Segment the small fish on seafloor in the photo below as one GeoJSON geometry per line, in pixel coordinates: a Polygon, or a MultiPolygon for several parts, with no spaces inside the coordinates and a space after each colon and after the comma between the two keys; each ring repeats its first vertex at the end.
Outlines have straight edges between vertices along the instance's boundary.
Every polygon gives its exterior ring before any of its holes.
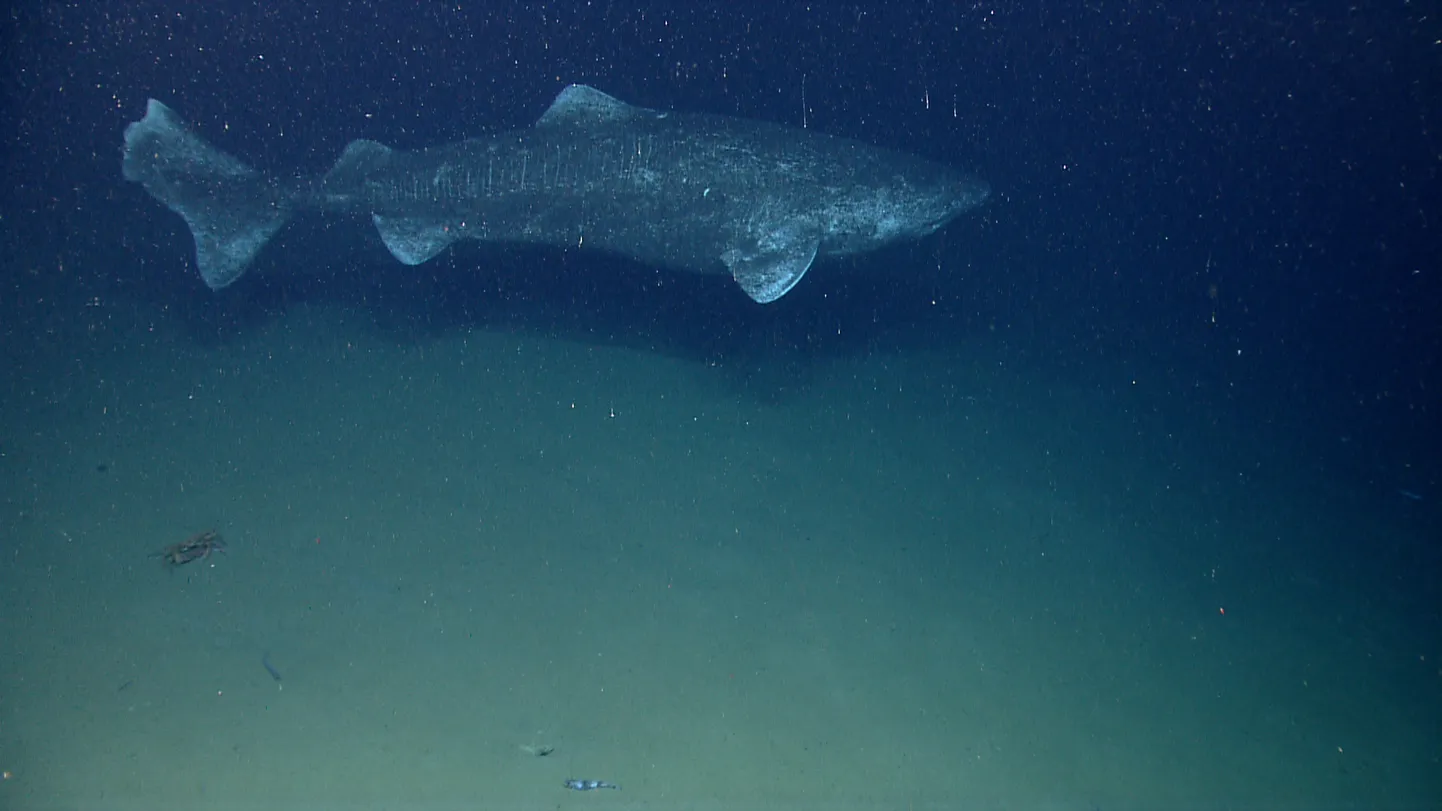
{"type": "Polygon", "coordinates": [[[598,780],[580,779],[567,779],[563,785],[569,789],[579,791],[587,791],[599,789],[618,789],[621,787],[616,784],[598,780]]]}
{"type": "Polygon", "coordinates": [[[215,528],[193,535],[185,541],[168,546],[158,552],[152,553],[150,557],[161,558],[166,565],[173,569],[195,561],[204,561],[216,552],[226,553],[226,545],[215,528]]]}

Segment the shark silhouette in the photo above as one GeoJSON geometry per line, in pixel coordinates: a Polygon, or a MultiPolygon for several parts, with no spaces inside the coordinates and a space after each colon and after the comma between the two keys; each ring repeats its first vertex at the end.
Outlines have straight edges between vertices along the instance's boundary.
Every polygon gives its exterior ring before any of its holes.
{"type": "Polygon", "coordinates": [[[988,184],[936,163],[858,142],[746,119],[656,111],[629,105],[588,86],[565,87],[534,127],[413,151],[396,150],[370,140],[353,141],[324,176],[280,181],[205,143],[166,105],[151,99],[144,118],[126,127],[122,174],[185,219],[194,237],[199,273],[213,290],[236,281],[270,238],[298,211],[369,212],[387,249],[407,266],[423,263],[462,238],[605,250],[647,263],[698,273],[729,273],[755,302],[770,303],[788,292],[820,256],[853,254],[930,233],[989,197],[988,184]]]}

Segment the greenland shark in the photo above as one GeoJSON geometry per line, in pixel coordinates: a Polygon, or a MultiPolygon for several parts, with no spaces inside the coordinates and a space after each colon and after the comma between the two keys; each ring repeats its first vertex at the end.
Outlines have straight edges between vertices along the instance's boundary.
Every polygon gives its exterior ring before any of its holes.
{"type": "Polygon", "coordinates": [[[397,150],[371,140],[353,140],[325,175],[290,179],[270,177],[204,141],[171,109],[152,98],[142,119],[126,126],[122,174],[186,220],[194,238],[199,275],[212,290],[235,283],[270,238],[296,213],[308,211],[369,213],[386,247],[401,263],[418,266],[462,238],[603,250],[650,264],[697,273],[729,273],[752,300],[768,304],[790,291],[819,257],[853,254],[931,233],[989,197],[988,184],[935,162],[845,139],[742,118],[658,111],[630,105],[585,85],[565,87],[533,127],[412,151],[397,150]]]}

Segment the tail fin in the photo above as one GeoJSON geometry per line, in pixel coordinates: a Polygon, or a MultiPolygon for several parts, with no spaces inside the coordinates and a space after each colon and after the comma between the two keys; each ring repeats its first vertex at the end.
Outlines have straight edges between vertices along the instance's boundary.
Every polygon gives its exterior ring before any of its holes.
{"type": "Polygon", "coordinates": [[[184,218],[190,228],[196,245],[197,262],[202,279],[212,289],[221,289],[238,279],[252,259],[289,217],[286,195],[259,172],[212,146],[188,130],[184,122],[164,104],[151,99],[144,118],[126,127],[122,169],[125,179],[140,183],[151,195],[184,218]]]}

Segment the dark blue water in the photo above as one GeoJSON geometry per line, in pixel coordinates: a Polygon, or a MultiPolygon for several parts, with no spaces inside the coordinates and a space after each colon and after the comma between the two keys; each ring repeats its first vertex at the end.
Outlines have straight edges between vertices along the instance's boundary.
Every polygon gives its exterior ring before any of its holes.
{"type": "MultiPolygon", "coordinates": [[[[983,215],[927,245],[913,272],[809,279],[779,310],[756,311],[730,298],[708,320],[773,319],[817,351],[844,351],[876,330],[908,332],[921,342],[966,341],[978,330],[1010,330],[1015,342],[1047,354],[1121,352],[1220,387],[1245,382],[1403,463],[1430,469],[1409,486],[1431,488],[1435,474],[1438,323],[1437,233],[1430,203],[1437,179],[1429,23],[1408,7],[1357,14],[1341,3],[1200,9],[1127,4],[1104,8],[914,3],[832,10],[803,4],[724,4],[437,5],[418,10],[365,3],[285,9],[223,1],[187,10],[156,3],[105,8],[21,4],[6,25],[6,216],[36,254],[75,273],[91,257],[127,252],[132,267],[97,281],[158,302],[205,297],[175,273],[189,246],[137,191],[116,182],[118,134],[152,96],[165,100],[218,145],[272,171],[322,172],[353,137],[413,147],[531,123],[564,83],[591,83],[633,104],[755,117],[870,141],[979,171],[997,191],[983,215]]],[[[648,281],[622,267],[612,282],[584,291],[592,329],[622,335],[634,333],[629,295],[649,295],[648,281]]],[[[311,266],[356,256],[355,235],[312,224],[287,235],[311,266]]],[[[355,295],[351,277],[337,283],[323,275],[242,290],[246,301],[355,295]]],[[[541,272],[505,294],[548,312],[583,294],[541,272]]],[[[492,289],[485,274],[446,274],[413,316],[434,320],[467,284],[492,289]]],[[[674,279],[646,320],[693,309],[694,279],[674,279]]],[[[673,323],[646,324],[681,352],[703,351],[690,313],[673,323]]],[[[47,273],[12,281],[38,293],[68,277],[47,273]]],[[[361,253],[384,285],[385,266],[370,251],[361,253]]]]}

